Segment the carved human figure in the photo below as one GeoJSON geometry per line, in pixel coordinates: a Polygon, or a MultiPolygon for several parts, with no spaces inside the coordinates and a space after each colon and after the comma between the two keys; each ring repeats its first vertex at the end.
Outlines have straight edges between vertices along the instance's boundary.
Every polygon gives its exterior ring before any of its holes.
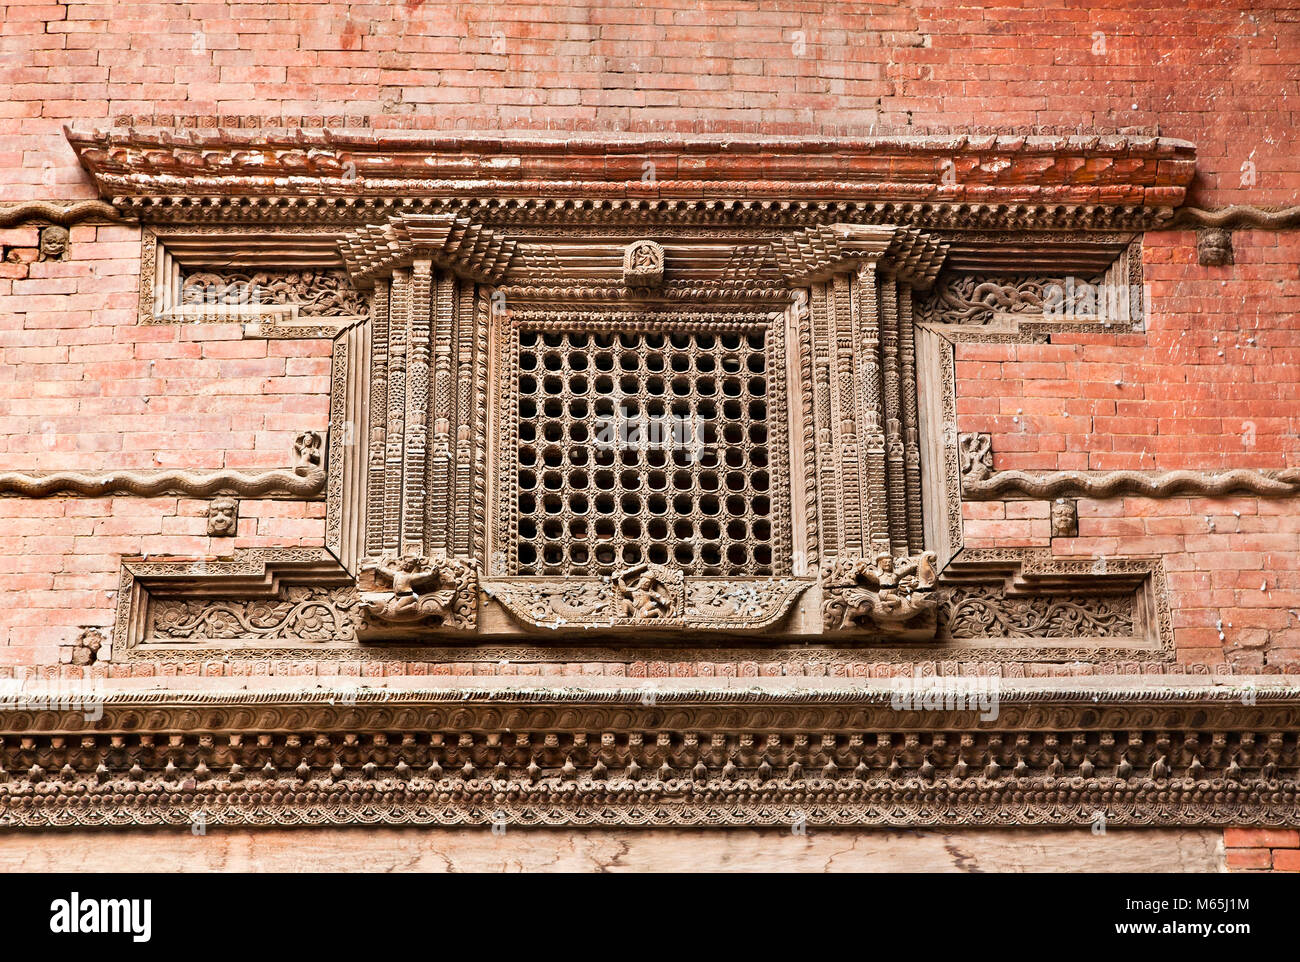
{"type": "Polygon", "coordinates": [[[395,623],[407,623],[429,619],[445,620],[449,616],[457,592],[455,584],[447,585],[442,566],[418,555],[406,555],[364,565],[361,570],[374,572],[378,581],[387,584],[392,590],[386,597],[377,597],[368,592],[362,603],[368,617],[384,622],[395,623]]]}
{"type": "Polygon", "coordinates": [[[872,625],[885,632],[899,632],[905,630],[907,622],[935,608],[930,593],[937,580],[936,556],[932,551],[896,560],[889,551],[879,551],[874,558],[843,559],[835,564],[827,576],[827,600],[824,607],[828,625],[834,629],[845,629],[872,625]]]}
{"type": "Polygon", "coordinates": [[[320,470],[322,466],[322,459],[324,439],[320,432],[312,431],[307,431],[299,434],[295,440],[294,448],[295,458],[295,472],[301,475],[320,470]]]}
{"type": "Polygon", "coordinates": [[[238,521],[238,502],[234,497],[217,497],[209,503],[207,515],[207,532],[210,537],[234,537],[237,531],[238,521]]]}
{"type": "Polygon", "coordinates": [[[70,237],[66,228],[57,225],[53,225],[43,229],[40,234],[39,257],[40,261],[62,261],[67,259],[69,249],[70,237]]]}
{"type": "Polygon", "coordinates": [[[964,434],[959,437],[960,465],[961,475],[964,482],[977,482],[985,480],[993,471],[993,457],[991,451],[991,435],[980,433],[964,434]]]}
{"type": "Polygon", "coordinates": [[[614,606],[617,616],[639,620],[657,620],[669,616],[672,608],[672,596],[665,584],[646,563],[626,570],[616,575],[614,580],[615,592],[614,606]]]}

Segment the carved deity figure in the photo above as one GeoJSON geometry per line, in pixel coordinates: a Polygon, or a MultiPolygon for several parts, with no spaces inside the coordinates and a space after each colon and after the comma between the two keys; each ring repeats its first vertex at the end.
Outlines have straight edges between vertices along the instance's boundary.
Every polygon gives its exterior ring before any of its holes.
{"type": "Polygon", "coordinates": [[[299,434],[295,440],[294,446],[295,462],[295,472],[300,475],[308,475],[321,469],[324,444],[324,438],[320,432],[312,431],[307,431],[299,434]]]}
{"type": "Polygon", "coordinates": [[[638,620],[657,620],[670,616],[673,605],[673,596],[668,586],[653,567],[647,564],[642,564],[618,573],[614,578],[614,612],[620,617],[638,620]]]}
{"type": "Polygon", "coordinates": [[[416,555],[404,555],[363,565],[362,571],[374,571],[377,582],[389,586],[389,592],[363,592],[362,607],[368,621],[387,626],[412,625],[421,622],[459,626],[473,615],[462,610],[465,600],[458,597],[473,573],[464,562],[430,559],[416,555]]]}
{"type": "Polygon", "coordinates": [[[897,560],[888,551],[880,551],[872,561],[866,558],[844,558],[837,561],[825,575],[826,598],[824,611],[827,627],[833,630],[872,627],[887,633],[904,632],[909,621],[935,610],[931,592],[937,580],[936,557],[933,551],[897,560]]]}
{"type": "Polygon", "coordinates": [[[993,471],[993,459],[991,451],[991,435],[979,433],[964,434],[959,437],[960,469],[963,482],[977,482],[985,480],[993,471]]]}
{"type": "Polygon", "coordinates": [[[207,534],[212,537],[232,537],[236,534],[238,522],[238,501],[231,497],[218,497],[209,503],[207,517],[207,534]]]}
{"type": "Polygon", "coordinates": [[[649,287],[658,285],[663,281],[664,267],[664,251],[660,245],[650,240],[640,240],[631,244],[625,249],[623,267],[624,282],[629,287],[649,287]]]}

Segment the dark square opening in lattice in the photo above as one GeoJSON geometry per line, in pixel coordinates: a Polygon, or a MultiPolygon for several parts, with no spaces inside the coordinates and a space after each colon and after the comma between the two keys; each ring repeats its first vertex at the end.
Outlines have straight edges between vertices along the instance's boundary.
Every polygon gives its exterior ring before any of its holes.
{"type": "Polygon", "coordinates": [[[518,516],[516,572],[522,575],[603,576],[642,563],[663,564],[694,575],[761,576],[773,574],[772,464],[769,455],[769,386],[765,330],[741,332],[598,332],[521,330],[518,334],[516,484],[518,516]]]}

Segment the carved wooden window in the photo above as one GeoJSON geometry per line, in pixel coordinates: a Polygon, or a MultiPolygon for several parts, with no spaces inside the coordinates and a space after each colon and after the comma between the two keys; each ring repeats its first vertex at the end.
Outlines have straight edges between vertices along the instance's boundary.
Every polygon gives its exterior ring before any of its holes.
{"type": "MultiPolygon", "coordinates": [[[[271,195],[205,205],[136,193],[175,144],[116,152],[88,140],[82,157],[146,224],[140,299],[142,323],[240,321],[246,337],[335,337],[329,432],[310,446],[318,460],[266,481],[327,500],[324,548],[266,548],[195,568],[166,560],[125,563],[118,652],[195,659],[201,651],[286,650],[312,623],[311,656],[379,656],[441,643],[452,660],[535,656],[549,645],[616,645],[624,627],[648,631],[684,651],[729,645],[785,645],[781,657],[815,658],[842,645],[879,657],[1122,658],[1169,651],[1167,615],[1155,602],[1159,570],[1146,559],[1108,559],[1105,571],[1024,548],[971,550],[963,546],[963,448],[958,436],[952,346],[960,340],[1044,340],[1057,332],[1142,323],[1141,273],[1133,233],[1149,221],[1137,208],[948,206],[907,197],[878,203],[829,178],[862,172],[806,144],[771,168],[760,184],[745,158],[721,147],[677,186],[624,196],[603,183],[553,197],[533,180],[503,181],[496,151],[356,142],[366,195],[351,197],[352,180],[299,204],[271,195]],[[701,196],[695,179],[717,164],[732,172],[701,196]],[[474,190],[457,180],[466,162],[483,178],[474,190]]],[[[213,163],[191,150],[175,154],[189,197],[268,189],[265,148],[213,163]]],[[[293,190],[314,160],[291,145],[275,190],[293,190]]],[[[925,176],[915,145],[890,153],[889,169],[925,176]]],[[[548,184],[555,154],[523,159],[548,184]]],[[[623,171],[627,157],[601,154],[592,171],[623,171]]],[[[1038,174],[1032,165],[1007,181],[1017,193],[1038,174]]]]}
{"type": "Polygon", "coordinates": [[[644,563],[678,568],[690,575],[762,576],[790,572],[790,554],[784,526],[788,483],[772,450],[787,445],[781,335],[766,319],[698,321],[630,314],[597,320],[555,318],[509,324],[505,333],[508,374],[500,380],[504,433],[500,443],[501,482],[498,544],[505,555],[505,573],[517,575],[603,576],[644,563]]]}

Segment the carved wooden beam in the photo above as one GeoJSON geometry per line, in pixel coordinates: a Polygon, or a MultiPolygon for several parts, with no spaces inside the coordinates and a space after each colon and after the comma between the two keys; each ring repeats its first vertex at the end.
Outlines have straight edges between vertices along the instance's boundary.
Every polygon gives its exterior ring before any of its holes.
{"type": "Polygon", "coordinates": [[[1169,211],[1181,204],[1194,172],[1194,146],[1181,140],[1149,137],[928,136],[880,138],[609,137],[511,138],[319,130],[182,130],[64,131],[104,197],[154,195],[225,196],[259,194],[350,197],[402,196],[488,196],[526,198],[563,194],[584,198],[681,199],[694,202],[716,197],[958,204],[1132,205],[1169,211]]]}
{"type": "Polygon", "coordinates": [[[241,691],[213,677],[204,691],[132,691],[94,680],[54,689],[35,681],[0,685],[0,827],[189,824],[201,811],[208,824],[485,824],[493,821],[532,825],[780,825],[797,821],[824,826],[1090,825],[1101,812],[1114,825],[1293,825],[1300,816],[1300,760],[1294,722],[1300,699],[1294,678],[1273,676],[1153,683],[1148,679],[1100,678],[1061,685],[1048,681],[909,676],[867,680],[849,689],[831,679],[800,679],[800,689],[738,690],[693,679],[688,688],[652,683],[600,687],[577,677],[565,688],[522,690],[476,680],[476,688],[436,687],[425,677],[378,688],[336,677],[328,687],[241,691]]]}

